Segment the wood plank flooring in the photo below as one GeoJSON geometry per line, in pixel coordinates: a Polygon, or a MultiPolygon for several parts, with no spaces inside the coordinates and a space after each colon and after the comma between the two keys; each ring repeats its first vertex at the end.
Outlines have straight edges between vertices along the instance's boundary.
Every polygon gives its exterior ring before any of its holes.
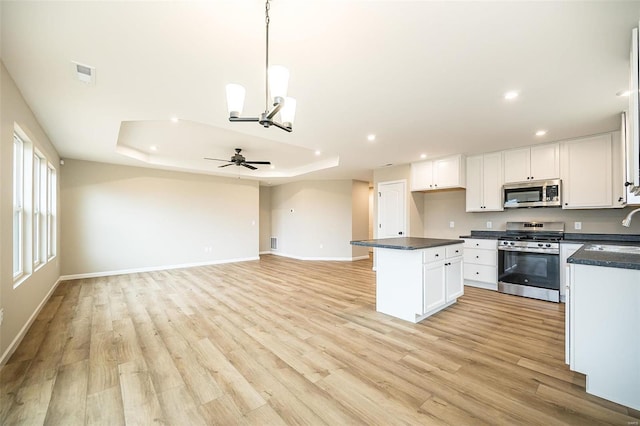
{"type": "Polygon", "coordinates": [[[370,261],[344,262],[305,262],[268,255],[258,261],[71,281],[61,283],[8,363],[1,369],[0,423],[4,425],[80,424],[265,425],[299,424],[318,425],[396,425],[597,424],[638,425],[640,413],[585,393],[585,376],[571,372],[564,363],[564,305],[538,301],[467,287],[457,304],[416,325],[375,312],[375,277],[370,261]]]}

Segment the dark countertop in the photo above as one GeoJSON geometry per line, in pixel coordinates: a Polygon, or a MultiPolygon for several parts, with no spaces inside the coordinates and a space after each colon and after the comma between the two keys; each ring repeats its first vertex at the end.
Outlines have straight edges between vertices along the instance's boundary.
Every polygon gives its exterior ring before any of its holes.
{"type": "Polygon", "coordinates": [[[576,264],[597,266],[640,270],[640,254],[626,253],[619,253],[607,251],[587,250],[595,245],[592,244],[586,244],[568,258],[567,263],[576,264]]]}
{"type": "Polygon", "coordinates": [[[399,238],[392,238],[367,240],[351,241],[351,245],[402,250],[410,250],[425,249],[435,247],[457,244],[462,244],[464,240],[437,239],[433,238],[405,237],[401,237],[399,238]]]}
{"type": "Polygon", "coordinates": [[[483,239],[497,239],[502,237],[506,235],[506,231],[476,231],[472,230],[470,235],[461,236],[458,238],[470,239],[468,238],[483,239]]]}

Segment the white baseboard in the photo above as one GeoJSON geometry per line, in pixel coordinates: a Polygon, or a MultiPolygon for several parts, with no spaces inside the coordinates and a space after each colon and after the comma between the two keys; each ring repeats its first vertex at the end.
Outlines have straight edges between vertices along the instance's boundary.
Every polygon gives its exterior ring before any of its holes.
{"type": "Polygon", "coordinates": [[[260,250],[259,255],[266,254],[275,254],[270,250],[266,250],[268,251],[261,251],[260,250]]]}
{"type": "Polygon", "coordinates": [[[70,280],[88,278],[92,278],[109,276],[145,272],[150,272],[175,269],[215,265],[220,264],[259,260],[259,256],[254,257],[229,259],[192,263],[172,265],[164,265],[148,267],[119,270],[96,272],[90,273],[76,274],[61,276],[60,280],[70,280]]]}
{"type": "Polygon", "coordinates": [[[270,252],[270,254],[294,259],[298,260],[309,261],[352,261],[368,259],[369,257],[368,255],[364,256],[352,257],[304,257],[292,255],[280,252],[270,252]]]}
{"type": "Polygon", "coordinates": [[[51,296],[58,286],[61,281],[63,281],[61,276],[54,284],[38,306],[32,314],[19,332],[11,343],[7,348],[0,359],[0,366],[4,366],[5,364],[17,348],[22,341],[31,326],[51,296]]]}

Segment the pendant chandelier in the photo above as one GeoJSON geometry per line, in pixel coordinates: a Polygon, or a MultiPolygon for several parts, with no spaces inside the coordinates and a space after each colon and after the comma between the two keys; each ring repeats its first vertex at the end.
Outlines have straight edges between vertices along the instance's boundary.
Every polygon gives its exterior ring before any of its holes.
{"type": "Polygon", "coordinates": [[[295,115],[296,103],[295,99],[286,96],[289,76],[289,72],[285,67],[277,65],[269,67],[269,27],[270,19],[269,14],[270,4],[269,0],[267,0],[265,6],[266,41],[265,82],[265,112],[258,117],[241,117],[246,92],[245,88],[241,85],[233,83],[226,86],[227,105],[229,114],[229,120],[233,122],[257,122],[267,128],[273,125],[288,132],[292,132],[292,127],[295,115]],[[275,121],[275,117],[279,112],[281,122],[275,121]],[[272,109],[269,110],[270,99],[269,95],[271,95],[271,103],[272,109]]]}

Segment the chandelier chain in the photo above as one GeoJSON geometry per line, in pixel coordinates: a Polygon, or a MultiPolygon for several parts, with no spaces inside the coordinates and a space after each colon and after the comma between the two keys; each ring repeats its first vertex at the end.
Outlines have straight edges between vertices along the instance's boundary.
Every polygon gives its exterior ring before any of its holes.
{"type": "Polygon", "coordinates": [[[270,1],[266,0],[265,7],[265,11],[266,41],[265,69],[265,112],[268,112],[269,108],[269,87],[268,83],[269,61],[269,29],[270,19],[269,15],[270,5],[270,1]]]}

